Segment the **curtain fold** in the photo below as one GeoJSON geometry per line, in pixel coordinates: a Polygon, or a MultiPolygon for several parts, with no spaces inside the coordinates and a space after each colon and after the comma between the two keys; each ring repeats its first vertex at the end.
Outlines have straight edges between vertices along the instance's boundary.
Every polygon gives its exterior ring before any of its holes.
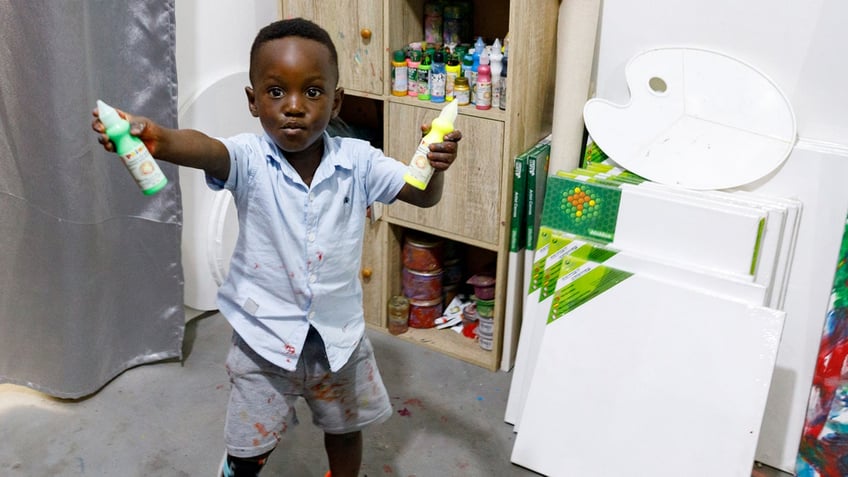
{"type": "Polygon", "coordinates": [[[174,0],[0,0],[0,382],[18,383],[61,398],[76,398],[91,394],[131,366],[180,356],[184,325],[180,244],[182,215],[177,167],[160,161],[170,184],[153,197],[144,196],[116,155],[104,152],[90,126],[96,99],[174,127],[177,123],[174,0]]]}

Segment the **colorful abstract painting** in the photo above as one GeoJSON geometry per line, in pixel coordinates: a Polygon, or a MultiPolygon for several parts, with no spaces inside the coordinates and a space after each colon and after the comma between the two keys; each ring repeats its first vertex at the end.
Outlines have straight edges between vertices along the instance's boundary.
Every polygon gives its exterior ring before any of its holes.
{"type": "Polygon", "coordinates": [[[834,278],[830,309],[827,314],[819,350],[796,467],[796,476],[801,477],[837,477],[848,476],[848,221],[847,219],[834,278]]]}

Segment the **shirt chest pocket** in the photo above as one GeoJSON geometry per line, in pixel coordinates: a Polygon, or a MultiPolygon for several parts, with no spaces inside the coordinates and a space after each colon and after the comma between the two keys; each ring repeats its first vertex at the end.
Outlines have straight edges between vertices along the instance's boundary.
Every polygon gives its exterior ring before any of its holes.
{"type": "Polygon", "coordinates": [[[366,200],[364,192],[355,181],[351,180],[339,181],[338,186],[326,204],[325,215],[320,219],[323,225],[322,229],[330,234],[333,240],[348,246],[361,243],[361,238],[365,221],[366,207],[366,200]]]}

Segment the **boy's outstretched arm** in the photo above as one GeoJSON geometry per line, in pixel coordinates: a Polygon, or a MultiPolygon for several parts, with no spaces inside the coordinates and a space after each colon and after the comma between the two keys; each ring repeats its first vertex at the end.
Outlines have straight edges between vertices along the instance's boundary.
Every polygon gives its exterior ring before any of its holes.
{"type": "MultiPolygon", "coordinates": [[[[463,136],[459,130],[455,130],[445,136],[443,142],[430,145],[430,151],[427,157],[435,172],[424,190],[418,189],[406,183],[399,193],[397,199],[419,207],[432,207],[440,201],[443,188],[443,172],[449,168],[457,157],[458,143],[463,136]]],[[[425,133],[429,129],[429,125],[425,125],[421,127],[425,133]]]]}
{"type": "MultiPolygon", "coordinates": [[[[172,129],[163,127],[148,118],[139,116],[132,116],[122,111],[118,111],[120,115],[129,121],[131,125],[130,133],[142,140],[153,157],[157,159],[192,168],[202,169],[215,178],[224,181],[228,178],[230,166],[229,152],[223,143],[196,130],[184,129],[172,129]]],[[[95,118],[92,123],[92,129],[99,134],[98,140],[107,151],[114,152],[115,146],[105,133],[105,128],[99,117],[97,109],[92,112],[95,118]]]]}

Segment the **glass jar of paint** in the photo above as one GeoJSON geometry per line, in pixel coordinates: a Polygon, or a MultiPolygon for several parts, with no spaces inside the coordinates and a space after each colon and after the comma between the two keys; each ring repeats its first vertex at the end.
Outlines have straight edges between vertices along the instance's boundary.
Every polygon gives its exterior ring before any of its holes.
{"type": "Polygon", "coordinates": [[[408,331],[408,325],[410,302],[405,296],[392,296],[389,301],[387,306],[388,316],[388,331],[393,335],[398,335],[408,331]]]}
{"type": "Polygon", "coordinates": [[[405,237],[402,251],[403,259],[403,266],[410,270],[425,272],[438,270],[442,268],[444,252],[442,240],[420,236],[410,236],[405,237]]]}
{"type": "Polygon", "coordinates": [[[435,319],[442,315],[443,307],[443,303],[441,297],[435,300],[426,301],[416,300],[409,300],[409,319],[408,321],[409,327],[425,329],[426,328],[433,328],[435,325],[435,319]]]}
{"type": "Polygon", "coordinates": [[[425,272],[403,268],[402,273],[402,283],[404,295],[411,299],[428,301],[437,299],[442,297],[442,284],[443,272],[441,269],[425,272]]]}

